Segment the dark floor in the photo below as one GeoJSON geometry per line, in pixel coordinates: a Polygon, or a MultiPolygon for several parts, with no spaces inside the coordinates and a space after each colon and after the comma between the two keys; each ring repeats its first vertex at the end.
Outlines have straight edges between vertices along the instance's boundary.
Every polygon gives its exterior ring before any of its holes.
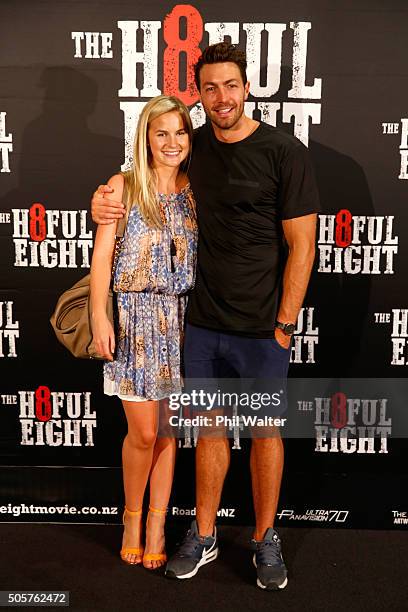
{"type": "MultiPolygon", "coordinates": [[[[284,557],[289,570],[289,584],[283,592],[266,592],[256,587],[254,570],[249,549],[250,528],[221,527],[220,556],[216,561],[202,568],[194,579],[181,581],[165,579],[161,571],[153,573],[141,567],[131,567],[121,562],[118,553],[122,529],[117,526],[0,524],[1,561],[0,576],[0,590],[70,590],[70,610],[99,610],[194,611],[239,610],[308,611],[408,611],[408,533],[401,531],[367,531],[318,529],[281,529],[284,557]]],[[[169,530],[168,545],[170,550],[182,533],[180,525],[169,530]]]]}

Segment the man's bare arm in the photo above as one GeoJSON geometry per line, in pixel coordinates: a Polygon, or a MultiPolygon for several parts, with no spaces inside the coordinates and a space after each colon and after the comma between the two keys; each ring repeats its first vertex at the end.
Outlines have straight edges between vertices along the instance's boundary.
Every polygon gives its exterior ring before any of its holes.
{"type": "MultiPolygon", "coordinates": [[[[298,315],[304,299],[313,265],[315,254],[315,242],[317,214],[311,214],[287,220],[282,222],[283,230],[289,249],[289,255],[285,266],[283,278],[283,291],[277,318],[282,323],[296,323],[298,315]]],[[[288,347],[290,343],[290,338],[284,334],[282,330],[276,329],[276,338],[282,346],[288,347]]]]}
{"type": "Polygon", "coordinates": [[[91,213],[93,221],[99,225],[111,224],[125,215],[125,208],[124,203],[105,197],[105,194],[110,194],[114,192],[114,189],[108,185],[100,185],[93,195],[91,202],[91,213]]]}

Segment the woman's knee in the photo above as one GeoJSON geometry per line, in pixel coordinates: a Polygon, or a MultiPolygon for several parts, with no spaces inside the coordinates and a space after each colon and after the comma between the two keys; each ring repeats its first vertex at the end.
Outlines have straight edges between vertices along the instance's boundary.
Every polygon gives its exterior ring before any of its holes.
{"type": "Polygon", "coordinates": [[[137,404],[130,402],[123,401],[123,404],[126,416],[128,428],[127,443],[134,448],[144,450],[153,447],[157,439],[158,417],[158,402],[152,401],[137,404]]]}
{"type": "Polygon", "coordinates": [[[147,450],[151,448],[155,445],[157,437],[157,433],[155,429],[145,428],[147,429],[139,430],[135,431],[129,430],[127,436],[127,440],[129,445],[140,450],[147,450]]]}

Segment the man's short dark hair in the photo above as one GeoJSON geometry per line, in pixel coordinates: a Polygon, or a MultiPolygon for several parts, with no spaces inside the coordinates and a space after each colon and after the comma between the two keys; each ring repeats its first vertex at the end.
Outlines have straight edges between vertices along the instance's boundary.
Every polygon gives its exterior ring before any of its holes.
{"type": "Polygon", "coordinates": [[[244,86],[247,82],[247,77],[246,72],[247,64],[245,52],[241,50],[235,45],[225,42],[214,44],[205,48],[194,67],[195,84],[199,92],[200,90],[200,72],[202,67],[206,64],[211,64],[229,62],[235,63],[239,68],[244,86]]]}

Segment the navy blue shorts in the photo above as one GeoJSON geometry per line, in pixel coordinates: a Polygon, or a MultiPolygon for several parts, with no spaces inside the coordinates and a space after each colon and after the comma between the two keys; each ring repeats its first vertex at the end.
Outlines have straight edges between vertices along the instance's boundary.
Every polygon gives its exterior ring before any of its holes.
{"type": "MultiPolygon", "coordinates": [[[[238,392],[242,401],[250,394],[251,406],[245,407],[240,400],[237,410],[241,415],[254,413],[266,415],[281,415],[286,409],[286,384],[291,348],[285,349],[273,338],[250,338],[216,331],[187,324],[185,332],[184,354],[185,388],[187,392],[202,389],[206,391],[206,398],[218,390],[229,392],[238,392]],[[279,404],[270,405],[267,397],[277,393],[279,397],[279,404]],[[261,407],[259,403],[262,393],[266,399],[266,405],[261,407]]],[[[221,407],[216,404],[212,407],[202,402],[196,409],[205,411],[221,407]]],[[[222,397],[229,397],[228,392],[222,397]]],[[[229,406],[223,403],[222,407],[229,406]]]]}
{"type": "Polygon", "coordinates": [[[285,349],[273,338],[259,339],[224,333],[187,324],[185,331],[184,354],[184,369],[186,378],[274,378],[285,379],[287,375],[291,348],[285,349]]]}

